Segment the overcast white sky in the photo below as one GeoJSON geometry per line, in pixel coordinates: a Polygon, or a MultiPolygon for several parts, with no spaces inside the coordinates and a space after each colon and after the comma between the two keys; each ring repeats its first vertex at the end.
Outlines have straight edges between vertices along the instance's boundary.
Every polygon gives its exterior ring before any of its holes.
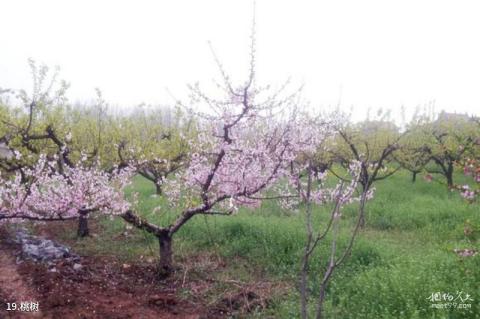
{"type": "MultiPolygon", "coordinates": [[[[395,1],[384,0],[372,1],[257,0],[257,58],[259,83],[279,84],[291,75],[294,84],[305,83],[304,97],[311,101],[312,107],[324,108],[338,103],[340,94],[343,107],[354,106],[356,117],[364,115],[368,107],[398,109],[402,104],[410,109],[434,100],[437,111],[444,110],[480,114],[480,5],[478,1],[409,0],[395,1]]],[[[69,96],[73,101],[94,98],[94,87],[101,88],[106,99],[113,104],[129,105],[143,103],[173,104],[166,87],[179,99],[187,96],[186,84],[195,82],[210,83],[218,74],[207,44],[211,40],[227,71],[236,79],[241,79],[248,67],[249,37],[253,3],[247,0],[105,1],[0,0],[0,88],[29,88],[31,84],[27,61],[29,57],[52,66],[60,65],[62,77],[72,84],[69,96]]]]}

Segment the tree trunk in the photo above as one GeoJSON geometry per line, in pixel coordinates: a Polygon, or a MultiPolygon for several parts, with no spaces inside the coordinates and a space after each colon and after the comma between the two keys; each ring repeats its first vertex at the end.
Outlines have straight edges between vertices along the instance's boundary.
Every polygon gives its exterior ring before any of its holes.
{"type": "Polygon", "coordinates": [[[415,183],[416,181],[417,172],[415,171],[413,172],[412,173],[412,183],[415,183]]]}
{"type": "Polygon", "coordinates": [[[447,181],[447,185],[449,189],[453,187],[454,184],[453,179],[453,164],[449,162],[448,167],[446,174],[447,181]]]}
{"type": "Polygon", "coordinates": [[[77,232],[77,236],[81,238],[85,237],[89,235],[88,218],[87,213],[81,211],[79,212],[78,227],[77,232]]]}
{"type": "Polygon", "coordinates": [[[160,253],[159,272],[160,277],[165,278],[172,274],[173,270],[173,263],[172,236],[168,234],[163,234],[158,236],[160,253]]]}
{"type": "Polygon", "coordinates": [[[360,221],[360,228],[363,229],[364,229],[366,224],[365,217],[366,216],[361,216],[360,221]]]}
{"type": "Polygon", "coordinates": [[[162,193],[162,185],[158,183],[155,183],[156,191],[156,195],[161,195],[162,193]]]}
{"type": "MultiPolygon", "coordinates": [[[[366,224],[365,215],[364,206],[363,206],[359,209],[361,209],[360,214],[360,218],[359,223],[360,229],[364,229],[366,224]]],[[[369,192],[368,191],[371,185],[366,184],[362,184],[362,189],[363,193],[369,192]]]]}
{"type": "Polygon", "coordinates": [[[322,282],[320,289],[320,291],[318,301],[316,312],[316,319],[322,319],[324,314],[324,307],[323,307],[326,295],[327,282],[322,282]]]}

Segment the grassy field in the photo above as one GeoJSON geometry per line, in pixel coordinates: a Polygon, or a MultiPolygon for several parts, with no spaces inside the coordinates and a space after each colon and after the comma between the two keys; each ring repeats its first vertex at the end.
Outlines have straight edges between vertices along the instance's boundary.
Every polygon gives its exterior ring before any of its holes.
{"type": "MultiPolygon", "coordinates": [[[[454,249],[473,248],[479,250],[480,206],[467,204],[456,193],[448,192],[445,186],[438,183],[428,183],[420,177],[413,185],[408,174],[402,172],[376,185],[376,196],[367,206],[367,225],[358,238],[350,258],[335,274],[329,287],[326,305],[326,318],[480,318],[480,255],[469,257],[458,257],[454,249]],[[473,300],[464,302],[472,306],[468,309],[435,309],[428,298],[435,292],[447,293],[456,298],[456,303],[462,303],[457,297],[460,292],[463,299],[468,293],[473,300]]],[[[298,318],[299,309],[298,295],[296,290],[299,262],[305,238],[303,215],[282,210],[274,202],[266,202],[256,211],[241,210],[236,216],[197,216],[175,236],[176,261],[187,280],[207,274],[221,282],[258,283],[270,283],[268,307],[251,312],[248,316],[254,318],[298,318]]],[[[101,222],[106,230],[92,238],[81,241],[78,248],[89,254],[113,254],[128,262],[137,262],[142,258],[157,258],[158,245],[154,238],[137,230],[130,230],[131,236],[119,237],[126,229],[122,220],[101,222]]],[[[152,196],[154,189],[152,184],[141,178],[136,178],[133,189],[140,193],[140,210],[148,219],[159,223],[172,217],[167,200],[152,196]]],[[[355,216],[355,207],[347,207],[344,213],[342,223],[344,245],[355,216]]],[[[328,248],[328,238],[314,258],[314,269],[323,266],[328,248]]],[[[222,294],[222,285],[217,285],[206,293],[212,302],[222,294]]],[[[316,224],[321,227],[328,215],[325,210],[316,210],[316,224]]],[[[191,297],[192,290],[184,289],[185,298],[191,297]]],[[[311,286],[314,296],[318,284],[314,281],[311,286]]]]}

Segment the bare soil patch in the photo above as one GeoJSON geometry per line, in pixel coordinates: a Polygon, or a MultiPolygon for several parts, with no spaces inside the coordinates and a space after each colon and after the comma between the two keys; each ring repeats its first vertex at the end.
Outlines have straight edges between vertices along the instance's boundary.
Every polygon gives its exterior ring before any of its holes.
{"type": "Polygon", "coordinates": [[[0,311],[0,318],[102,318],[126,318],[183,318],[187,319],[206,318],[206,309],[176,297],[175,292],[175,287],[170,287],[168,282],[160,282],[157,278],[154,266],[126,265],[109,258],[91,258],[87,256],[82,257],[82,268],[75,271],[70,263],[61,261],[52,267],[43,264],[26,261],[16,265],[15,255],[18,251],[17,245],[5,242],[5,232],[0,248],[0,300],[2,304],[0,311]],[[30,313],[6,310],[6,302],[21,304],[20,301],[34,301],[39,303],[40,313],[30,313]]]}
{"type": "MultiPolygon", "coordinates": [[[[155,264],[139,261],[126,263],[115,258],[114,253],[110,256],[81,256],[81,269],[74,269],[72,262],[63,259],[51,266],[31,261],[14,262],[20,247],[7,239],[8,234],[0,229],[0,318],[63,318],[92,318],[111,319],[144,318],[209,319],[234,317],[243,318],[249,313],[268,307],[272,291],[284,289],[266,281],[241,282],[231,278],[214,276],[228,267],[227,263],[219,258],[206,255],[193,256],[187,261],[182,261],[182,268],[172,277],[167,280],[160,280],[157,275],[155,264]],[[36,314],[6,311],[6,302],[17,302],[21,301],[34,301],[39,303],[40,312],[36,314]]],[[[35,233],[53,239],[63,228],[75,226],[63,223],[35,227],[35,233]]],[[[91,225],[94,229],[100,225],[91,225]]],[[[75,249],[73,241],[70,245],[75,249]]]]}

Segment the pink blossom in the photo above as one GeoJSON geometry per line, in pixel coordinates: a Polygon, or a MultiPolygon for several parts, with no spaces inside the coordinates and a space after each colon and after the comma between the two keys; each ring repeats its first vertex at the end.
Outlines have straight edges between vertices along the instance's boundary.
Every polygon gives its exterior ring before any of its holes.
{"type": "Polygon", "coordinates": [[[25,169],[23,173],[29,182],[23,182],[19,171],[11,178],[0,178],[0,220],[12,220],[17,221],[21,219],[40,220],[48,220],[69,219],[77,217],[80,211],[89,212],[97,212],[105,214],[120,214],[126,211],[130,205],[124,198],[123,189],[129,184],[133,169],[116,170],[111,175],[98,169],[84,167],[81,162],[77,167],[65,167],[61,173],[54,169],[56,164],[46,161],[46,157],[42,155],[33,169],[25,169]]]}

